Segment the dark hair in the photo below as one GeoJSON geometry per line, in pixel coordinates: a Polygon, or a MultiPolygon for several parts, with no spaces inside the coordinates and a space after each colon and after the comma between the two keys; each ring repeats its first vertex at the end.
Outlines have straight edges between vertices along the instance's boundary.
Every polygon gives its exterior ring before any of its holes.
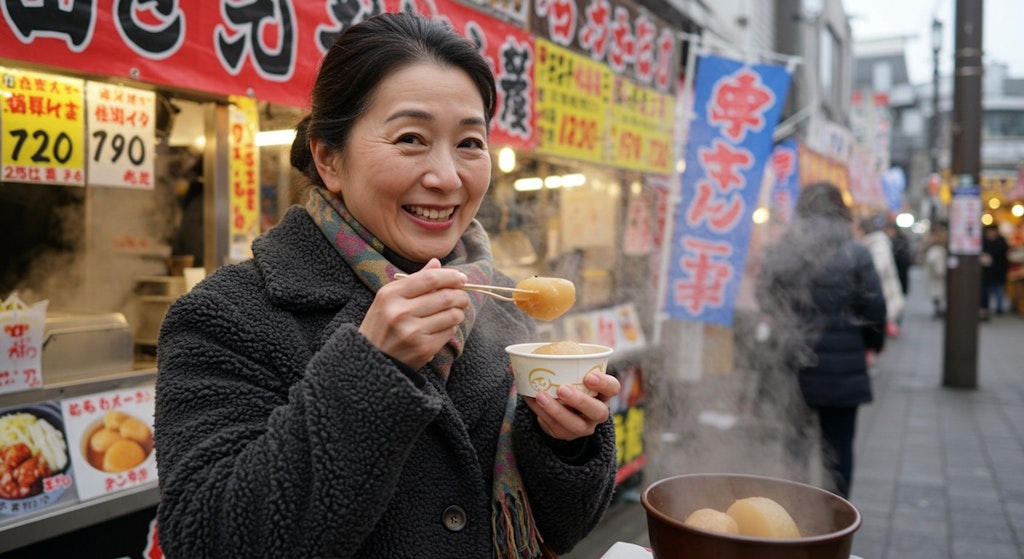
{"type": "Polygon", "coordinates": [[[798,217],[805,218],[819,218],[838,219],[848,222],[852,222],[852,214],[850,209],[844,201],[841,190],[836,186],[827,182],[821,182],[808,185],[801,192],[795,207],[795,212],[798,217]]]}
{"type": "Polygon", "coordinates": [[[311,94],[311,112],[298,123],[291,151],[291,164],[316,184],[324,185],[317,171],[309,147],[309,138],[321,139],[332,151],[345,148],[353,123],[367,111],[380,82],[398,70],[416,63],[424,62],[465,70],[483,98],[487,126],[495,112],[496,96],[494,74],[474,43],[459,35],[443,21],[405,12],[379,14],[349,27],[339,35],[324,57],[311,94]]]}

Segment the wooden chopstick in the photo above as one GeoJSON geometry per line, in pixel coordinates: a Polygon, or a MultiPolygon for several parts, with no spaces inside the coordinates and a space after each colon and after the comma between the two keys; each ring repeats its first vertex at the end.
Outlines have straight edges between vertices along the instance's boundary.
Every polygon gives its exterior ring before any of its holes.
{"type": "MultiPolygon", "coordinates": [[[[528,294],[536,294],[540,292],[539,291],[514,288],[467,283],[461,286],[466,289],[481,292],[497,291],[528,294]]],[[[408,277],[410,275],[403,273],[396,273],[394,277],[397,279],[408,277]]]]}

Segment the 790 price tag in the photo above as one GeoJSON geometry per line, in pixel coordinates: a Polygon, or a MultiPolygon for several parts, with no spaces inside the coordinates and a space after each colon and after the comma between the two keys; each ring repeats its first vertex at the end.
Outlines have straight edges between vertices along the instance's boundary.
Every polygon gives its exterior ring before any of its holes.
{"type": "Polygon", "coordinates": [[[154,188],[155,96],[153,92],[97,82],[87,82],[86,87],[88,104],[89,174],[90,185],[145,189],[154,188]]]}

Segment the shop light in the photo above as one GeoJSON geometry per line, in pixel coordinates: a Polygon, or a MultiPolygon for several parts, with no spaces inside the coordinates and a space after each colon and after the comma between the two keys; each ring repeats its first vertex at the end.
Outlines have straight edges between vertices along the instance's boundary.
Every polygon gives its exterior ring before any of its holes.
{"type": "Polygon", "coordinates": [[[994,197],[989,199],[988,204],[989,207],[994,210],[999,208],[1001,205],[1000,199],[994,197]]]}
{"type": "Polygon", "coordinates": [[[529,177],[515,180],[513,184],[513,189],[520,192],[540,190],[544,185],[544,181],[538,177],[529,177]]]}
{"type": "Polygon", "coordinates": [[[545,178],[544,183],[545,188],[552,189],[560,188],[562,185],[562,176],[553,175],[545,178]]]}
{"type": "Polygon", "coordinates": [[[1024,204],[1020,203],[1017,203],[1012,206],[1011,211],[1012,215],[1019,218],[1024,216],[1024,204]]]}
{"type": "Polygon", "coordinates": [[[909,228],[914,225],[915,219],[912,213],[906,212],[902,212],[896,216],[895,222],[898,227],[903,228],[909,228]]]}
{"type": "Polygon", "coordinates": [[[981,220],[983,225],[988,226],[986,225],[991,225],[994,221],[994,219],[992,215],[988,213],[986,213],[982,215],[981,220]]]}
{"type": "Polygon", "coordinates": [[[586,183],[586,179],[585,175],[578,173],[570,174],[561,176],[561,181],[562,187],[567,188],[571,188],[581,186],[586,183]]]}
{"type": "Polygon", "coordinates": [[[290,145],[295,138],[296,133],[294,129],[282,129],[280,130],[269,130],[256,132],[255,141],[255,146],[260,147],[271,146],[290,145]]]}
{"type": "Polygon", "coordinates": [[[676,163],[676,169],[677,173],[681,174],[684,172],[686,167],[686,163],[685,159],[679,159],[676,163]]]}
{"type": "Polygon", "coordinates": [[[498,166],[501,171],[507,174],[513,171],[516,165],[516,156],[515,151],[511,148],[506,146],[501,148],[498,153],[498,166]]]}
{"type": "Polygon", "coordinates": [[[764,207],[759,207],[752,213],[752,219],[755,224],[762,224],[766,223],[769,219],[770,213],[768,209],[764,207]]]}

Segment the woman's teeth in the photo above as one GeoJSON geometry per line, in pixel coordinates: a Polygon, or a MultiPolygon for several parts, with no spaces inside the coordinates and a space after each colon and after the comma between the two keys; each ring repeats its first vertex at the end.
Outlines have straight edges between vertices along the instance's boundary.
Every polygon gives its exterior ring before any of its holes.
{"type": "Polygon", "coordinates": [[[454,207],[442,209],[426,208],[414,206],[407,206],[405,210],[420,218],[435,221],[447,221],[454,211],[454,207]]]}

